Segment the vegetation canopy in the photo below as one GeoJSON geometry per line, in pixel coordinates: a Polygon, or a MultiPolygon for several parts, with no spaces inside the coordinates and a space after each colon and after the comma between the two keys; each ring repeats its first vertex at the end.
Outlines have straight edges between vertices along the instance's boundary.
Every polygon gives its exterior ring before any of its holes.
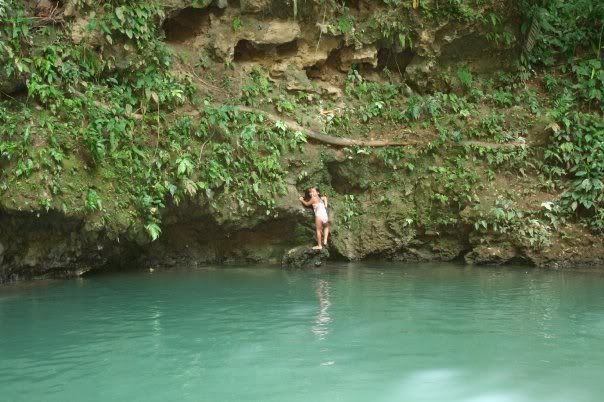
{"type": "Polygon", "coordinates": [[[34,1],[0,0],[0,205],[9,210],[56,211],[86,219],[93,227],[104,228],[109,236],[145,234],[152,241],[162,233],[162,216],[167,206],[187,202],[205,210],[242,216],[276,216],[277,200],[288,193],[288,183],[301,188],[313,183],[332,193],[341,229],[361,231],[366,210],[374,207],[386,217],[399,204],[394,232],[401,238],[464,227],[488,240],[506,237],[517,246],[532,249],[547,247],[567,222],[578,224],[595,234],[604,232],[604,63],[603,59],[604,3],[597,0],[488,1],[470,0],[293,1],[278,11],[267,7],[260,18],[244,7],[221,9],[207,2],[188,2],[182,10],[158,1],[34,1]],[[263,24],[271,17],[318,29],[310,47],[300,32],[288,43],[270,42],[267,31],[255,32],[253,21],[263,24]],[[180,44],[165,38],[169,29],[189,30],[201,37],[222,24],[220,18],[229,21],[224,35],[235,38],[230,49],[205,43],[191,51],[196,37],[180,44]],[[490,51],[509,56],[509,66],[482,65],[478,60],[490,51]],[[313,130],[343,140],[327,146],[305,135],[313,130]],[[312,49],[326,55],[300,67],[312,49]],[[480,45],[488,50],[475,56],[471,49],[480,45]],[[378,149],[370,146],[381,142],[393,145],[378,149]],[[243,46],[249,61],[238,54],[243,46]],[[536,206],[522,201],[533,197],[536,206]]]}

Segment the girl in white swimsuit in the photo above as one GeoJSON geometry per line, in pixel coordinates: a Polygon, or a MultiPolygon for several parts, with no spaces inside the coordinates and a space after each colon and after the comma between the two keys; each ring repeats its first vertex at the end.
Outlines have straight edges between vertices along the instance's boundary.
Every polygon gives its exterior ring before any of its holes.
{"type": "Polygon", "coordinates": [[[327,210],[328,201],[326,196],[321,196],[319,190],[315,187],[308,189],[308,201],[303,197],[298,198],[302,204],[307,207],[312,206],[315,214],[316,235],[318,245],[312,248],[321,250],[323,246],[326,246],[329,234],[329,220],[327,210]]]}

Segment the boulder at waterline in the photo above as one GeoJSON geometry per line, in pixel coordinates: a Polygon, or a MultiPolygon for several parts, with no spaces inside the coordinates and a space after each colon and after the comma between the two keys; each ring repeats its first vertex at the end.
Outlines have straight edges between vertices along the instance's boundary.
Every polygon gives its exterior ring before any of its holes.
{"type": "Polygon", "coordinates": [[[329,251],[325,248],[318,250],[308,246],[299,246],[290,250],[283,256],[282,263],[282,268],[301,268],[321,266],[329,257],[329,251]]]}

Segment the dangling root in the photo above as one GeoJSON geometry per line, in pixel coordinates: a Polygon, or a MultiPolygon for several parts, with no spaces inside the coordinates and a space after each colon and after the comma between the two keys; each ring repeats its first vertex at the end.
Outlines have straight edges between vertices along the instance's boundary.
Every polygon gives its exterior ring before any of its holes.
{"type": "MultiPolygon", "coordinates": [[[[261,113],[269,120],[275,122],[281,122],[287,126],[291,130],[301,132],[314,141],[341,147],[351,146],[370,147],[379,147],[400,146],[415,145],[420,142],[404,141],[370,140],[361,140],[331,136],[323,134],[302,126],[293,121],[289,120],[268,112],[244,106],[235,106],[234,109],[240,111],[254,113],[261,113]]],[[[409,132],[407,129],[405,132],[409,132]]]]}

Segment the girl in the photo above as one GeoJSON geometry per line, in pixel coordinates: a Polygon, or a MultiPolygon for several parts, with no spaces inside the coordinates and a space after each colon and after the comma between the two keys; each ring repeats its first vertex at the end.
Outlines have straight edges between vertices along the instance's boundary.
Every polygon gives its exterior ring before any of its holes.
{"type": "Polygon", "coordinates": [[[327,197],[321,195],[318,188],[312,187],[307,192],[306,200],[305,197],[299,197],[300,202],[305,206],[308,207],[312,206],[314,211],[315,216],[316,234],[318,245],[312,248],[314,249],[321,250],[324,244],[326,247],[329,234],[329,220],[326,207],[328,203],[327,197]]]}

